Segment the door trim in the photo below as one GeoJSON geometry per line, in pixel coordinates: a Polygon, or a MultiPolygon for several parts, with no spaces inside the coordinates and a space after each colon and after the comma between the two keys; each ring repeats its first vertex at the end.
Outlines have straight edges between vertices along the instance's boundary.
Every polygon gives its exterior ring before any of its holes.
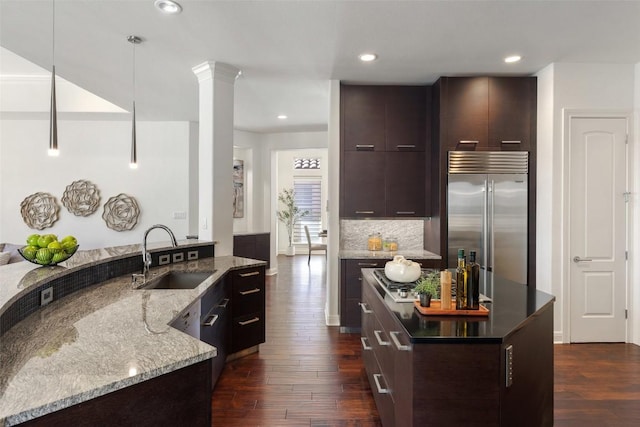
{"type": "MultiPolygon", "coordinates": [[[[562,291],[562,343],[569,343],[571,334],[570,308],[570,262],[570,229],[569,225],[570,209],[571,145],[571,120],[579,118],[599,118],[608,119],[617,118],[626,120],[628,140],[626,157],[627,161],[627,188],[633,192],[632,179],[632,147],[634,139],[633,130],[633,112],[622,110],[600,110],[562,109],[562,133],[563,137],[562,146],[562,176],[561,197],[562,201],[561,212],[561,229],[562,237],[560,270],[562,281],[561,287],[562,291]]],[[[625,290],[628,314],[625,342],[630,343],[634,334],[633,327],[634,312],[633,299],[633,290],[630,285],[631,274],[633,270],[633,258],[629,257],[626,264],[626,279],[625,290]]],[[[626,219],[627,235],[626,250],[631,254],[631,249],[634,245],[633,238],[633,214],[632,203],[628,203],[626,211],[626,219]]]]}

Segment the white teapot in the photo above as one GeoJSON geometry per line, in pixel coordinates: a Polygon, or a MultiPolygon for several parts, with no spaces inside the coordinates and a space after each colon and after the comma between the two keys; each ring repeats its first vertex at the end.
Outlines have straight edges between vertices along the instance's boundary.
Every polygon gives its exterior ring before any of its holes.
{"type": "Polygon", "coordinates": [[[395,255],[392,261],[388,261],[385,265],[385,273],[386,277],[395,282],[407,283],[415,281],[421,277],[421,268],[419,264],[413,261],[405,259],[403,255],[395,255]]]}

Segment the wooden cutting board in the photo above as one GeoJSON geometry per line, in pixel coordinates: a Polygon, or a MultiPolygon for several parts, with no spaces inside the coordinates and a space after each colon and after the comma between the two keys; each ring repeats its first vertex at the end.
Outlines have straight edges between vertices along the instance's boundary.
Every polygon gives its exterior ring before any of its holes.
{"type": "Polygon", "coordinates": [[[421,315],[434,315],[441,316],[445,315],[452,316],[488,316],[490,311],[490,310],[481,304],[479,310],[456,310],[455,307],[456,303],[454,299],[451,303],[451,310],[446,310],[441,307],[441,301],[432,299],[431,302],[430,307],[421,307],[419,300],[414,301],[414,305],[421,315]]]}

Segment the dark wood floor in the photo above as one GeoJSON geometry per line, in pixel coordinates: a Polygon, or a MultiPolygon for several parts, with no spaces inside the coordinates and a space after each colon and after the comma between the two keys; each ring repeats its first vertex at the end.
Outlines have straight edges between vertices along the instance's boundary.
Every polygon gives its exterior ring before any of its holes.
{"type": "MultiPolygon", "coordinates": [[[[379,418],[361,363],[359,334],[340,334],[337,327],[326,327],[324,319],[325,287],[325,255],[313,255],[308,267],[306,254],[293,257],[278,256],[278,275],[267,278],[267,320],[266,343],[260,346],[260,352],[228,363],[212,396],[213,426],[380,426],[379,418]]],[[[574,426],[623,427],[640,425],[640,346],[620,344],[577,344],[555,346],[555,426],[574,426]]]]}

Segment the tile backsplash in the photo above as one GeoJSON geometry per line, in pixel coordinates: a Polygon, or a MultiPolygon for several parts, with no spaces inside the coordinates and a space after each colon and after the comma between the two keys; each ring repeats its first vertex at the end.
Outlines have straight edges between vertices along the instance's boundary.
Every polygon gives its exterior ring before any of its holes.
{"type": "Polygon", "coordinates": [[[421,250],[424,246],[424,219],[414,220],[403,219],[401,220],[340,220],[340,249],[347,250],[366,250],[369,234],[376,232],[380,232],[383,238],[391,237],[397,238],[400,249],[411,250],[421,250]]]}

